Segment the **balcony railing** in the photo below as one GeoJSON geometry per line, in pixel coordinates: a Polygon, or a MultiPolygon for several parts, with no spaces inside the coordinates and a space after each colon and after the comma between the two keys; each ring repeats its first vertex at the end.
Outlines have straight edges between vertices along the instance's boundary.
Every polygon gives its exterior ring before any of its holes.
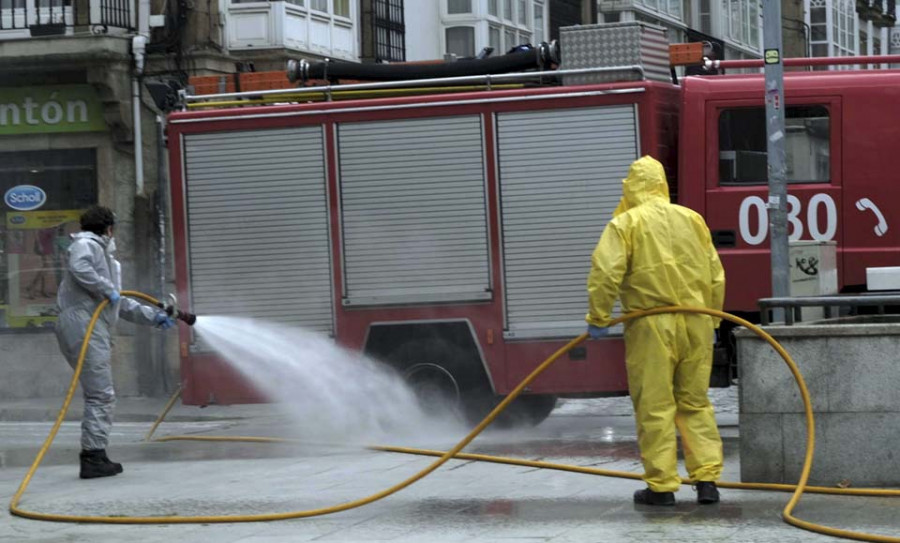
{"type": "Polygon", "coordinates": [[[0,38],[11,35],[29,36],[56,35],[68,35],[83,31],[105,32],[111,29],[135,30],[135,15],[132,0],[0,0],[0,38]]]}

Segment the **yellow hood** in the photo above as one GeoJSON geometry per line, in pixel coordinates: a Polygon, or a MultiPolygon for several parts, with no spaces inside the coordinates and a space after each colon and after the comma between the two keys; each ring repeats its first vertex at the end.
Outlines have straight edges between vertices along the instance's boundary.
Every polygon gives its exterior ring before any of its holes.
{"type": "Polygon", "coordinates": [[[613,215],[615,217],[637,206],[656,198],[661,198],[668,202],[670,201],[668,186],[664,169],[660,162],[648,155],[641,158],[632,163],[627,176],[623,181],[623,196],[613,215]]]}

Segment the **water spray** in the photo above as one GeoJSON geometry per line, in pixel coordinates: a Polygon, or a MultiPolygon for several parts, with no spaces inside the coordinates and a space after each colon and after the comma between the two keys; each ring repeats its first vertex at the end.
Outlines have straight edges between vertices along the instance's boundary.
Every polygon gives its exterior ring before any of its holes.
{"type": "Polygon", "coordinates": [[[177,299],[174,293],[170,293],[167,298],[170,302],[167,304],[161,301],[156,302],[157,307],[161,308],[166,312],[168,316],[181,320],[190,326],[193,326],[197,320],[197,316],[194,314],[179,310],[177,306],[177,299]]]}

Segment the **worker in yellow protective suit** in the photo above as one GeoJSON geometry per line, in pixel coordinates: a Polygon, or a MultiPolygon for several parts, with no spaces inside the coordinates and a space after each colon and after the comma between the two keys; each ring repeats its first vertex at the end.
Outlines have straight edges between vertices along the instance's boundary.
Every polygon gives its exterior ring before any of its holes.
{"type": "MultiPolygon", "coordinates": [[[[645,481],[649,487],[635,493],[634,502],[652,505],[675,505],[674,493],[680,486],[677,464],[676,425],[682,437],[686,468],[696,484],[698,503],[714,503],[720,501],[716,484],[723,467],[722,444],[708,395],[713,346],[719,319],[699,314],[672,313],[648,316],[626,323],[624,333],[629,390],[634,408],[645,481]]],[[[663,165],[651,157],[646,156],[634,162],[623,184],[623,197],[592,255],[592,267],[588,278],[589,312],[586,318],[591,338],[598,339],[606,335],[614,303],[619,297],[625,313],[667,306],[685,306],[722,310],[725,283],[724,272],[703,218],[694,211],[671,203],[663,165]]]]}

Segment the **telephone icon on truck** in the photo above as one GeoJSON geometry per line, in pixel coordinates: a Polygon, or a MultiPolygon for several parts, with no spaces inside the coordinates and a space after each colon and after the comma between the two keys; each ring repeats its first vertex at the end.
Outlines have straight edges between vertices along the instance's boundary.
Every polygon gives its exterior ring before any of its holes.
{"type": "Polygon", "coordinates": [[[868,198],[862,198],[856,202],[856,207],[861,211],[869,210],[877,217],[877,223],[874,229],[875,234],[880,237],[886,233],[888,229],[888,225],[883,215],[877,206],[868,198]]]}

